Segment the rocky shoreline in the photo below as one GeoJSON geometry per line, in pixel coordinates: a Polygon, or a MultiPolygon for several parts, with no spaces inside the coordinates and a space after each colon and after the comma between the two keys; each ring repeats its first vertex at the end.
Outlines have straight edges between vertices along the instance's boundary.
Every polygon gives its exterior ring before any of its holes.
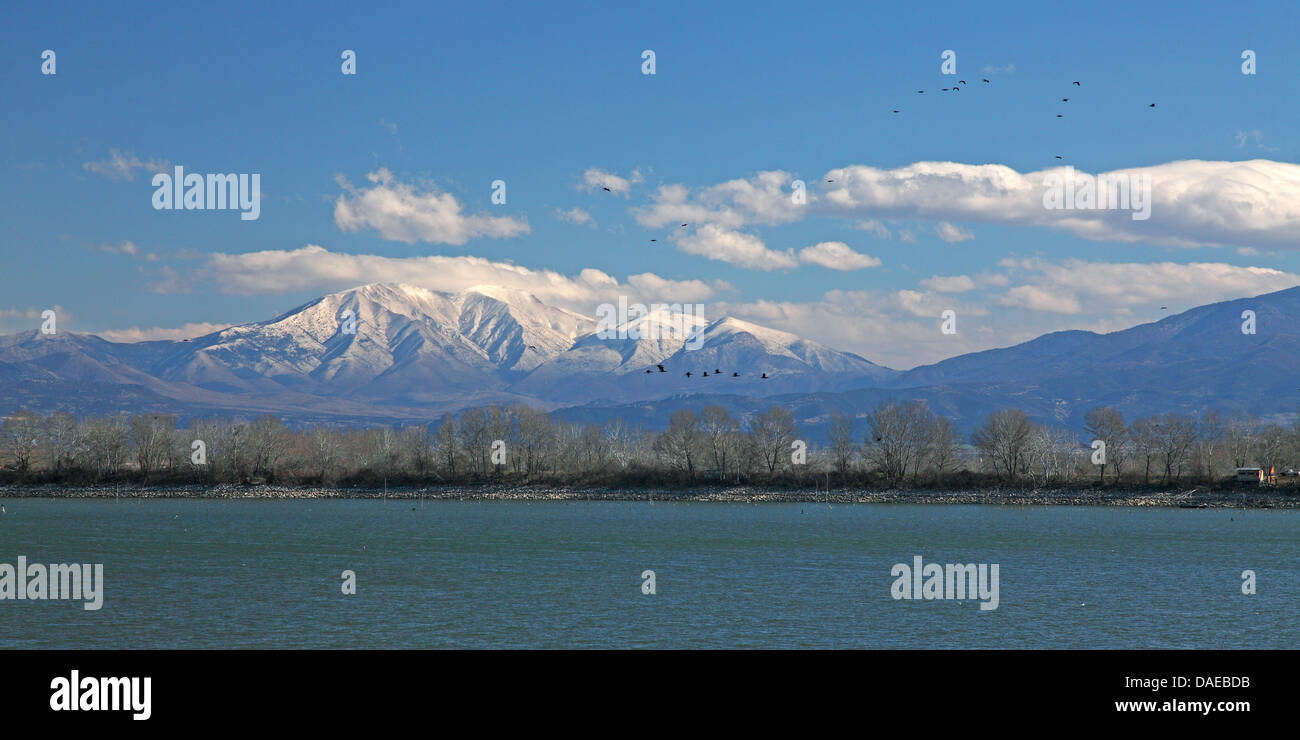
{"type": "Polygon", "coordinates": [[[148,486],[0,486],[0,498],[185,498],[208,499],[377,499],[381,498],[478,501],[495,500],[532,501],[683,501],[748,503],[771,502],[803,503],[972,504],[1026,506],[1052,505],[1193,508],[1255,508],[1300,509],[1300,496],[1267,489],[1232,490],[1070,489],[1003,488],[976,490],[796,490],[753,487],[693,487],[621,489],[509,485],[441,486],[414,488],[336,488],[222,484],[218,485],[148,486]]]}

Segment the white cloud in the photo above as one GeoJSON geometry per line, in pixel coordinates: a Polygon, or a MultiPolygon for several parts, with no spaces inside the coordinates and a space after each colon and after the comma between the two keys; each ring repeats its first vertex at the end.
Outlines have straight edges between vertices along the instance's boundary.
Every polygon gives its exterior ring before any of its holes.
{"type": "Polygon", "coordinates": [[[972,233],[945,221],[942,221],[935,225],[935,231],[939,238],[948,243],[957,243],[975,238],[972,233]]]}
{"type": "Polygon", "coordinates": [[[1006,305],[1019,305],[1030,309],[1074,313],[1082,311],[1106,313],[1129,307],[1180,301],[1188,305],[1197,305],[1276,291],[1300,285],[1300,275],[1269,268],[1239,266],[1222,263],[1105,263],[1071,259],[1058,263],[1035,259],[1005,259],[1000,264],[1020,274],[1023,284],[1009,291],[1006,305]],[[1080,304],[1080,299],[1087,301],[1086,306],[1080,304]]]}
{"type": "Polygon", "coordinates": [[[674,237],[679,249],[684,252],[734,264],[741,267],[764,270],[789,269],[796,267],[798,263],[793,251],[778,252],[767,248],[761,239],[754,235],[736,231],[707,222],[690,234],[674,237]]]}
{"type": "Polygon", "coordinates": [[[130,181],[134,179],[136,170],[144,170],[150,173],[154,173],[168,171],[172,166],[167,160],[159,159],[142,160],[131,152],[124,153],[117,149],[112,149],[108,159],[99,161],[91,161],[83,163],[83,169],[119,181],[130,181]]]}
{"type": "Polygon", "coordinates": [[[856,229],[869,232],[878,237],[884,239],[892,239],[892,234],[889,229],[880,222],[873,219],[859,220],[855,225],[856,229]]]}
{"type": "Polygon", "coordinates": [[[564,222],[581,225],[592,223],[592,218],[590,214],[582,208],[575,207],[567,210],[556,209],[555,214],[556,218],[564,222]]]}
{"type": "Polygon", "coordinates": [[[158,327],[144,328],[136,327],[98,332],[99,336],[112,342],[134,342],[160,340],[180,340],[202,336],[227,328],[232,325],[227,323],[194,322],[173,328],[158,327]]]}
{"type": "Polygon", "coordinates": [[[856,219],[877,217],[996,223],[1057,229],[1094,241],[1141,242],[1177,246],[1245,246],[1300,249],[1300,165],[1259,159],[1239,162],[1189,160],[1103,173],[1116,176],[1145,176],[1151,178],[1149,219],[1134,220],[1134,209],[1050,209],[1043,206],[1047,177],[1086,176],[1069,168],[1056,168],[1023,174],[1001,164],[971,165],[949,162],[922,162],[890,170],[855,165],[827,173],[836,183],[821,199],[825,211],[856,219]]]}
{"type": "Polygon", "coordinates": [[[878,258],[857,252],[842,242],[823,242],[804,248],[799,251],[798,256],[800,262],[815,264],[830,269],[844,271],[850,271],[879,266],[881,262],[878,258]]]}
{"type": "Polygon", "coordinates": [[[342,231],[355,231],[370,227],[386,239],[408,243],[423,242],[460,245],[475,237],[509,238],[530,232],[530,228],[526,221],[507,216],[496,217],[480,214],[468,215],[462,212],[462,206],[453,195],[435,191],[419,192],[413,186],[395,181],[391,172],[383,168],[366,176],[374,186],[368,189],[354,187],[341,177],[337,179],[346,192],[336,200],[334,215],[335,223],[342,231]]]}
{"type": "Polygon", "coordinates": [[[1033,311],[1069,314],[1077,314],[1081,312],[1081,307],[1076,296],[1066,291],[1046,289],[1038,286],[1030,285],[1022,285],[1009,290],[999,301],[1002,305],[1023,308],[1033,311]]]}
{"type": "Polygon", "coordinates": [[[920,284],[930,290],[941,293],[958,293],[973,290],[976,286],[975,281],[967,275],[947,276],[936,276],[920,281],[920,284]]]}
{"type": "Polygon", "coordinates": [[[584,180],[579,189],[590,191],[599,191],[607,188],[613,194],[627,197],[632,185],[644,182],[639,170],[634,170],[629,177],[625,178],[613,173],[594,168],[590,168],[585,171],[583,176],[584,180]]]}
{"type": "MultiPolygon", "coordinates": [[[[641,225],[651,228],[682,224],[712,224],[734,229],[750,223],[772,225],[795,222],[804,217],[807,206],[794,203],[790,186],[794,178],[785,171],[764,171],[751,178],[735,179],[702,189],[692,197],[688,188],[680,184],[660,186],[653,197],[654,205],[633,209],[633,214],[641,225]]],[[[812,201],[816,197],[809,192],[808,199],[812,201]]]]}
{"type": "Polygon", "coordinates": [[[397,258],[372,255],[355,255],[332,252],[314,244],[293,250],[273,250],[235,254],[221,253],[210,255],[192,277],[208,281],[224,293],[236,295],[276,295],[299,292],[326,293],[375,282],[402,282],[438,291],[458,292],[476,285],[488,284],[516,288],[530,292],[545,302],[588,313],[596,303],[617,300],[618,295],[627,295],[632,300],[678,302],[702,302],[731,287],[723,281],[672,280],[649,273],[630,276],[625,283],[599,270],[589,268],[572,277],[547,269],[536,269],[469,256],[430,256],[397,258]]]}

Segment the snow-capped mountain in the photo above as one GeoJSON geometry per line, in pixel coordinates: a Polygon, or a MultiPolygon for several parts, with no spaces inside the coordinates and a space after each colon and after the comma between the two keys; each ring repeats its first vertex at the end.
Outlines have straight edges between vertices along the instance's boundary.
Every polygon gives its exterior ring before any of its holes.
{"type": "Polygon", "coordinates": [[[879,382],[897,374],[853,354],[837,351],[791,334],[727,316],[710,323],[696,315],[671,313],[666,310],[632,319],[606,335],[595,333],[579,339],[570,350],[541,366],[514,388],[521,393],[546,392],[549,397],[570,402],[647,399],[682,393],[728,393],[758,395],[800,391],[835,390],[879,382]]]}
{"type": "Polygon", "coordinates": [[[494,286],[475,287],[458,294],[436,292],[408,285],[373,284],[325,296],[269,321],[237,326],[194,340],[191,352],[158,369],[158,376],[214,390],[252,392],[287,388],[323,395],[353,395],[407,401],[433,397],[449,392],[499,390],[528,370],[568,348],[575,338],[594,327],[592,319],[544,304],[528,293],[494,286]]]}
{"type": "Polygon", "coordinates": [[[664,309],[631,318],[614,330],[600,332],[593,318],[546,304],[527,292],[498,286],[477,286],[458,293],[437,292],[409,285],[376,283],[324,296],[267,321],[239,325],[190,340],[113,343],[94,336],[65,332],[50,337],[34,332],[0,338],[0,405],[5,409],[54,407],[92,412],[204,408],[215,414],[233,409],[298,414],[302,410],[410,418],[483,403],[522,401],[548,407],[603,401],[622,402],[685,393],[722,392],[755,395],[872,385],[897,373],[796,336],[732,318],[713,321],[664,309]],[[724,387],[700,385],[725,366],[724,387]]]}

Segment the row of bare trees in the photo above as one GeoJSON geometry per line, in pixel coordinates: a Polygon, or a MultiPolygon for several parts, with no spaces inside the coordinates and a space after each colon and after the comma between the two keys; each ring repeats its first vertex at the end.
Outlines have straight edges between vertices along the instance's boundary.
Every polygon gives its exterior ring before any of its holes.
{"type": "Polygon", "coordinates": [[[838,414],[829,420],[825,444],[805,445],[790,410],[778,406],[737,419],[721,406],[675,411],[665,431],[646,431],[616,419],[602,425],[563,422],[527,405],[478,407],[427,426],[351,428],[323,426],[292,430],[270,415],[251,420],[199,419],[180,429],[174,416],[156,414],[78,419],[64,412],[46,416],[22,411],[5,419],[0,429],[0,463],[7,476],[53,480],[104,480],[119,477],[224,482],[260,481],[330,485],[470,481],[496,479],[645,483],[680,481],[740,482],[815,475],[849,486],[978,485],[996,480],[1039,486],[1079,484],[1092,480],[1113,484],[1220,480],[1245,465],[1286,469],[1300,461],[1300,435],[1295,428],[1263,423],[1245,414],[1227,417],[1211,411],[1197,417],[1174,413],[1126,421],[1119,410],[1107,406],[1088,411],[1081,431],[1036,424],[1022,410],[1004,409],[990,414],[966,440],[951,422],[918,401],[887,401],[856,420],[838,414]],[[1097,441],[1105,447],[1099,462],[1097,441]]]}

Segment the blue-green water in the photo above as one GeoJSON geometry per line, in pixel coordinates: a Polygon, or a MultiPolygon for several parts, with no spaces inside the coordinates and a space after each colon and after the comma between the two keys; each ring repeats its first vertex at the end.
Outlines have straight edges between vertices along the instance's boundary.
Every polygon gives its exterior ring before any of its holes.
{"type": "Polygon", "coordinates": [[[109,500],[9,499],[0,522],[0,562],[104,563],[104,608],[86,612],[78,602],[0,600],[0,647],[9,648],[489,648],[771,647],[776,648],[1300,648],[1300,516],[1296,512],[1059,507],[1028,508],[924,505],[728,504],[620,502],[434,502],[355,500],[109,500]],[[978,601],[894,600],[890,568],[916,555],[931,563],[999,563],[999,608],[981,612],[978,601]],[[1242,594],[1242,570],[1257,573],[1257,594],[1242,594]],[[642,594],[641,573],[655,570],[657,594],[642,594]],[[343,595],[341,572],[356,572],[357,594],[343,595]]]}

